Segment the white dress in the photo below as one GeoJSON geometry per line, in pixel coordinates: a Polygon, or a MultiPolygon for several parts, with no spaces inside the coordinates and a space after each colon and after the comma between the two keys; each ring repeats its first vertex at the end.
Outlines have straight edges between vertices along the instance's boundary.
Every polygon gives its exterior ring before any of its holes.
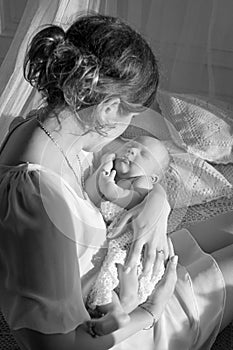
{"type": "MultiPolygon", "coordinates": [[[[69,332],[90,318],[84,304],[95,276],[92,269],[91,258],[100,248],[105,252],[105,224],[98,210],[90,201],[80,198],[62,177],[37,164],[23,163],[16,166],[0,165],[0,307],[11,329],[30,328],[46,334],[69,332]]],[[[114,347],[114,349],[135,350],[178,350],[199,349],[208,350],[215,339],[220,327],[225,301],[225,286],[221,272],[213,258],[200,249],[187,230],[180,230],[171,235],[176,252],[179,256],[178,279],[174,294],[153,330],[141,331],[114,347]]]]}

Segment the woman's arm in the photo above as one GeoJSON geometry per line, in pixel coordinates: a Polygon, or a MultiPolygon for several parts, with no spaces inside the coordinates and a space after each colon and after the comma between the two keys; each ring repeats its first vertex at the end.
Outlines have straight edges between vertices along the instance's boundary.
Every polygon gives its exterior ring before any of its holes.
{"type": "Polygon", "coordinates": [[[13,332],[14,335],[19,344],[23,344],[27,350],[76,350],[82,349],[83,350],[102,350],[109,349],[118,343],[124,340],[144,328],[147,328],[151,323],[151,318],[149,314],[146,313],[139,307],[130,314],[130,323],[126,326],[113,333],[107,335],[96,337],[92,337],[88,332],[88,327],[84,324],[80,326],[75,330],[66,334],[45,334],[29,329],[21,329],[13,332]]]}
{"type": "MultiPolygon", "coordinates": [[[[84,324],[81,325],[76,329],[66,334],[45,334],[29,329],[22,329],[12,332],[20,344],[24,345],[25,349],[30,350],[80,350],[102,350],[109,349],[115,345],[123,341],[129,337],[135,334],[139,331],[150,327],[154,322],[151,313],[154,315],[155,321],[159,319],[167,303],[174,291],[177,278],[176,270],[177,260],[173,257],[167,265],[165,273],[160,282],[156,285],[155,289],[149,298],[147,303],[143,304],[149,312],[139,306],[135,310],[130,313],[130,322],[120,329],[110,334],[96,337],[92,337],[88,332],[88,323],[92,322],[95,326],[101,320],[88,321],[84,324]]],[[[124,281],[128,281],[126,277],[124,281]]]]}
{"type": "Polygon", "coordinates": [[[156,258],[157,251],[164,251],[165,261],[169,256],[168,252],[167,229],[167,222],[170,211],[170,206],[168,202],[166,193],[160,184],[155,184],[152,191],[148,194],[142,202],[133,208],[127,211],[122,217],[118,224],[117,228],[114,229],[115,233],[111,235],[111,239],[115,238],[121,234],[122,229],[126,226],[129,221],[133,227],[134,235],[134,239],[131,245],[126,264],[128,270],[132,269],[137,263],[143,247],[146,246],[146,256],[144,269],[144,273],[147,274],[150,270],[156,258]]]}

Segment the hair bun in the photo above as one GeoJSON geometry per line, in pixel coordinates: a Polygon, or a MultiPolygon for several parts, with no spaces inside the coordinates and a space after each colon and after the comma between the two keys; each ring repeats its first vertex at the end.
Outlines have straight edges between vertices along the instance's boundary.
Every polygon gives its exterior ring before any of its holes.
{"type": "MultiPolygon", "coordinates": [[[[89,54],[83,54],[75,48],[74,52],[72,68],[68,73],[62,87],[64,93],[64,97],[67,103],[77,109],[82,105],[86,105],[92,104],[95,99],[93,93],[98,82],[99,76],[99,69],[100,69],[98,60],[96,56],[89,54]],[[76,95],[75,99],[72,97],[76,95]]],[[[72,55],[71,53],[70,57],[71,59],[72,55]]]]}
{"type": "Polygon", "coordinates": [[[53,25],[50,26],[42,30],[36,35],[32,41],[31,46],[37,47],[37,52],[35,52],[35,56],[39,57],[43,56],[45,59],[45,57],[49,57],[57,46],[65,41],[65,33],[63,29],[57,26],[53,25]]]}
{"type": "Polygon", "coordinates": [[[47,90],[48,81],[46,77],[49,64],[53,58],[55,51],[59,45],[65,43],[65,32],[60,26],[51,25],[43,29],[35,35],[31,42],[26,54],[24,64],[24,75],[27,81],[28,81],[41,92],[47,90]]]}

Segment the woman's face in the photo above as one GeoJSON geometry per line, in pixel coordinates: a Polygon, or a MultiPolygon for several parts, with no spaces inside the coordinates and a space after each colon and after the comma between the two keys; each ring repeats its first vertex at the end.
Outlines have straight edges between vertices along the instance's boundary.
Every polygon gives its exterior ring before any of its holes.
{"type": "Polygon", "coordinates": [[[93,117],[93,113],[98,113],[98,116],[101,123],[106,124],[106,126],[103,130],[103,135],[96,131],[92,131],[88,133],[88,141],[85,146],[85,150],[91,152],[98,152],[106,145],[121,135],[126,129],[130,123],[134,115],[138,113],[119,113],[118,111],[119,103],[118,98],[101,107],[98,111],[98,107],[94,109],[92,108],[87,108],[78,113],[82,113],[82,119],[93,117]]]}
{"type": "Polygon", "coordinates": [[[114,127],[107,132],[109,138],[110,138],[114,139],[118,137],[126,130],[132,119],[134,115],[135,114],[131,113],[126,115],[121,116],[114,121],[113,125],[114,127]]]}
{"type": "Polygon", "coordinates": [[[126,129],[130,123],[134,115],[134,113],[130,113],[130,114],[118,116],[115,116],[114,120],[115,121],[111,122],[112,127],[108,128],[106,128],[105,133],[101,138],[99,141],[98,146],[98,150],[97,147],[97,143],[95,151],[99,151],[100,150],[109,143],[121,135],[126,129]]]}

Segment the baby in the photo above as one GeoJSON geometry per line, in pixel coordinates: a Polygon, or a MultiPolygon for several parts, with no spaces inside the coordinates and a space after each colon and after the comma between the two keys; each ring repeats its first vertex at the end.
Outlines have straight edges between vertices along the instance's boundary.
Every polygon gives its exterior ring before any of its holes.
{"type": "MultiPolygon", "coordinates": [[[[116,154],[108,154],[103,156],[101,164],[98,168],[86,181],[86,191],[91,199],[100,209],[105,220],[108,225],[107,234],[107,238],[111,237],[111,233],[117,225],[118,221],[125,210],[133,207],[141,202],[157,182],[161,180],[169,164],[169,153],[161,141],[149,136],[141,136],[126,142],[116,150],[116,154]]],[[[92,287],[87,300],[88,307],[93,309],[97,306],[111,303],[112,299],[112,292],[117,290],[119,284],[117,264],[124,265],[133,237],[133,229],[126,228],[118,238],[109,240],[107,252],[103,260],[98,262],[100,268],[99,273],[92,287]]],[[[138,297],[139,303],[143,303],[151,293],[155,285],[161,278],[164,272],[164,264],[162,264],[156,276],[153,275],[153,268],[147,276],[142,275],[143,257],[143,253],[138,264],[137,272],[139,280],[138,289],[138,297]]],[[[95,265],[95,258],[93,262],[95,265]]]]}
{"type": "Polygon", "coordinates": [[[102,161],[100,167],[86,180],[85,189],[94,204],[100,208],[103,199],[110,201],[125,209],[129,209],[141,202],[152,188],[154,184],[160,181],[168,167],[169,163],[169,155],[167,150],[163,143],[157,139],[149,136],[140,136],[127,142],[121,141],[121,147],[117,143],[118,148],[115,154],[107,154],[102,157],[102,161]]]}

